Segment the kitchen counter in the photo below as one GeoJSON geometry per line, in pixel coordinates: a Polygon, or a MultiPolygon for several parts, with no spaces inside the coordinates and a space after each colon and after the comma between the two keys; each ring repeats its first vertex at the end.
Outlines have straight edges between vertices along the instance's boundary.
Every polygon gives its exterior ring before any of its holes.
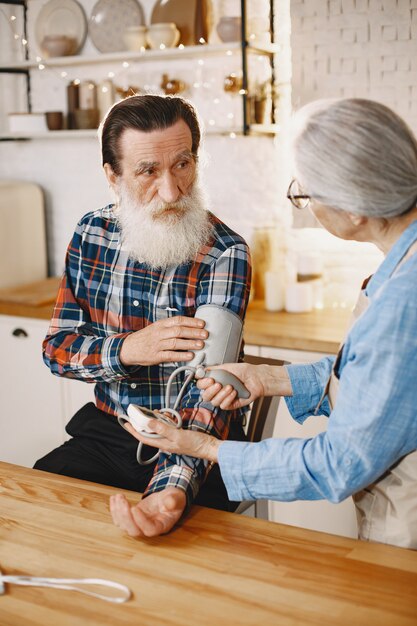
{"type": "Polygon", "coordinates": [[[351,311],[346,309],[327,309],[317,310],[307,313],[270,312],[265,310],[263,301],[252,301],[249,306],[245,322],[244,337],[247,344],[296,350],[319,352],[330,354],[336,353],[343,338],[349,322],[351,311]]]}
{"type": "MultiPolygon", "coordinates": [[[[264,310],[262,301],[253,301],[249,306],[245,324],[244,337],[247,344],[298,350],[328,353],[335,353],[347,327],[350,311],[342,309],[332,309],[316,310],[310,313],[269,312],[264,310]]],[[[27,285],[0,290],[0,314],[49,320],[51,317],[60,278],[53,277],[27,285]]]]}
{"type": "Polygon", "coordinates": [[[60,279],[56,276],[21,286],[12,288],[11,287],[0,289],[0,314],[15,316],[49,320],[51,318],[59,284],[60,279]]]}

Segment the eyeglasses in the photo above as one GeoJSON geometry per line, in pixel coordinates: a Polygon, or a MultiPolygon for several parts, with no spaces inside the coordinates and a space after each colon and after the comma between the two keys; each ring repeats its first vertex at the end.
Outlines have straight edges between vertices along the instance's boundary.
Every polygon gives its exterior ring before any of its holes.
{"type": "Polygon", "coordinates": [[[291,202],[296,209],[301,210],[307,208],[312,198],[308,195],[304,194],[297,180],[294,178],[289,185],[287,193],[287,197],[291,202]]]}

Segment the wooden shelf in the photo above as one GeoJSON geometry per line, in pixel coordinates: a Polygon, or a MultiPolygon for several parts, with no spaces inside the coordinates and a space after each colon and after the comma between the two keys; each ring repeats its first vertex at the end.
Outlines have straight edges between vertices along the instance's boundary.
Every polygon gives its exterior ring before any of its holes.
{"type": "MultiPolygon", "coordinates": [[[[241,44],[237,42],[219,44],[209,45],[186,46],[182,48],[169,48],[158,50],[144,50],[140,52],[120,52],[100,54],[87,56],[81,55],[49,58],[45,59],[40,56],[22,62],[5,64],[1,69],[10,70],[38,68],[41,63],[45,68],[52,67],[77,66],[81,65],[117,62],[123,63],[166,60],[193,59],[197,58],[236,54],[241,52],[241,44]]],[[[279,45],[268,43],[257,45],[248,42],[247,49],[249,53],[266,55],[278,53],[279,45]]]]}
{"type": "MultiPolygon", "coordinates": [[[[86,130],[71,130],[51,131],[32,133],[4,133],[0,135],[0,141],[33,140],[45,139],[49,140],[72,139],[97,138],[98,134],[97,129],[86,130]]],[[[241,125],[236,127],[224,128],[219,127],[217,128],[208,127],[203,131],[203,135],[208,136],[227,136],[232,137],[243,135],[243,131],[241,125]]],[[[249,135],[276,135],[281,128],[277,125],[265,125],[255,124],[250,126],[249,131],[249,135]]]]}

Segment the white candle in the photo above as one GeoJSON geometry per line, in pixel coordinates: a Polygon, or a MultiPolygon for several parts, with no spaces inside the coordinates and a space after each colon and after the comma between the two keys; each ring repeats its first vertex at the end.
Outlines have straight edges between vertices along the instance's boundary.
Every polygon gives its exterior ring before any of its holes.
{"type": "Polygon", "coordinates": [[[96,84],[92,81],[82,81],[79,86],[79,109],[93,109],[97,108],[97,97],[96,84]]]}
{"type": "Polygon", "coordinates": [[[284,309],[284,272],[267,271],[264,276],[265,296],[265,309],[269,311],[278,311],[284,309]]]}
{"type": "Polygon", "coordinates": [[[308,282],[303,283],[292,283],[287,285],[285,293],[285,308],[287,312],[298,313],[311,311],[313,307],[313,294],[312,285],[308,282]]]}
{"type": "Polygon", "coordinates": [[[109,79],[105,79],[99,84],[97,93],[98,97],[98,106],[100,114],[100,120],[102,120],[111,106],[114,104],[115,98],[115,91],[113,82],[109,79]]]}

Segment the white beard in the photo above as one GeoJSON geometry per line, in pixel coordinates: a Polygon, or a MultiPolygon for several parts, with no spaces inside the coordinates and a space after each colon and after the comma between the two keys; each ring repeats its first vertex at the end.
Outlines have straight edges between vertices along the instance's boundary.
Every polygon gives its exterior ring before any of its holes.
{"type": "Polygon", "coordinates": [[[124,185],[120,185],[118,192],[118,204],[116,213],[121,230],[123,249],[127,251],[130,258],[137,262],[147,264],[153,269],[166,269],[170,266],[180,265],[194,260],[201,247],[208,242],[213,228],[210,222],[203,191],[195,181],[189,194],[174,203],[168,203],[158,200],[143,204],[133,198],[124,185]]]}

